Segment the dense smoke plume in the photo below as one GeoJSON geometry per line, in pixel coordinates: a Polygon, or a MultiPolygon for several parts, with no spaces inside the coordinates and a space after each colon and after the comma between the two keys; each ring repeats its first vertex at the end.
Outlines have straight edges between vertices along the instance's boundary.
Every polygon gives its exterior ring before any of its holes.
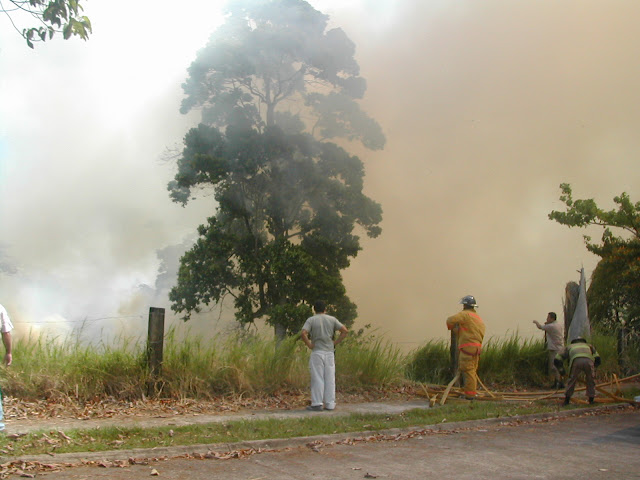
{"type": "MultiPolygon", "coordinates": [[[[603,208],[613,208],[612,198],[623,191],[640,201],[639,136],[640,33],[636,26],[640,5],[634,2],[566,1],[440,1],[334,2],[309,2],[324,13],[354,41],[363,76],[369,81],[363,108],[383,126],[388,142],[383,152],[357,151],[366,164],[365,192],[384,207],[383,234],[376,240],[363,239],[363,250],[344,274],[349,294],[359,307],[358,327],[369,323],[409,349],[433,337],[446,337],[445,318],[459,309],[459,297],[475,294],[490,337],[516,331],[525,336],[537,335],[532,319],[543,321],[548,311],[560,312],[565,283],[578,278],[581,265],[589,276],[598,260],[584,249],[582,233],[547,220],[552,209],[561,209],[559,183],[570,182],[576,198],[594,197],[603,208]]],[[[185,4],[183,12],[193,36],[160,36],[150,43],[126,37],[136,30],[108,10],[121,11],[112,6],[87,5],[96,33],[87,43],[54,41],[31,52],[6,29],[1,30],[0,185],[3,234],[0,246],[0,300],[25,329],[48,322],[58,334],[88,319],[98,337],[107,329],[138,334],[145,332],[148,306],[169,307],[166,297],[178,249],[215,208],[210,197],[201,198],[184,209],[170,202],[165,186],[174,173],[164,151],[175,146],[199,117],[178,114],[186,68],[217,23],[207,24],[185,4]],[[174,45],[175,37],[188,38],[189,44],[174,45]]],[[[201,329],[232,315],[215,309],[195,320],[201,329]]]]}

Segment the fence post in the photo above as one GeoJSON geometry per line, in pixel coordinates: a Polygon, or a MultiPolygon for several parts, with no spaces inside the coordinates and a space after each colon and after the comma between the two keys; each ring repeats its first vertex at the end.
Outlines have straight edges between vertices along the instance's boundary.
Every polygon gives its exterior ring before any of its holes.
{"type": "MultiPolygon", "coordinates": [[[[455,376],[458,369],[458,351],[457,332],[457,328],[451,330],[450,360],[452,375],[455,376]]],[[[455,386],[460,386],[460,379],[456,382],[455,386]]]]}
{"type": "Polygon", "coordinates": [[[163,358],[163,348],[165,308],[150,307],[149,314],[148,334],[147,355],[147,364],[152,380],[161,375],[163,358]]]}

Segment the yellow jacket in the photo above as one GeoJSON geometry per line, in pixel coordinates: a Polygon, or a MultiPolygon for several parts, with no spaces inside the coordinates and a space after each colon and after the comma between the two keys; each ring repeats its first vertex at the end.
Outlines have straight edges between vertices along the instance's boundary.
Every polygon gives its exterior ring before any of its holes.
{"type": "Polygon", "coordinates": [[[465,309],[447,319],[446,323],[449,330],[457,327],[457,335],[458,347],[461,351],[466,347],[477,347],[477,354],[479,354],[485,332],[485,326],[483,321],[480,316],[476,313],[475,309],[465,309]]]}

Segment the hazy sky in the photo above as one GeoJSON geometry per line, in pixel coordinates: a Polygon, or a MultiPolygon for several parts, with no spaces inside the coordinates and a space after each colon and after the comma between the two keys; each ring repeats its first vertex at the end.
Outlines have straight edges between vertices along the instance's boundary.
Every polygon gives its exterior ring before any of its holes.
{"type": "MultiPolygon", "coordinates": [[[[550,210],[561,209],[559,183],[570,182],[577,198],[593,197],[604,207],[613,208],[612,198],[625,190],[638,202],[640,135],[640,31],[640,2],[521,0],[517,1],[327,0],[309,2],[332,18],[332,26],[341,26],[357,46],[356,56],[369,87],[362,106],[382,125],[389,143],[383,152],[358,152],[366,165],[366,193],[383,205],[383,235],[363,242],[364,249],[344,274],[349,294],[359,307],[357,326],[371,323],[407,349],[434,337],[447,337],[444,319],[459,309],[458,300],[465,294],[475,294],[490,337],[518,331],[525,336],[537,335],[532,319],[544,320],[548,311],[561,311],[565,283],[577,279],[582,264],[589,276],[598,260],[584,249],[581,230],[569,229],[547,219],[550,210]]],[[[186,0],[167,10],[152,0],[89,1],[84,8],[95,29],[89,41],[55,39],[30,50],[4,19],[0,20],[0,299],[22,330],[47,323],[61,333],[85,319],[92,328],[144,333],[149,305],[169,307],[166,299],[140,295],[139,284],[155,285],[159,264],[157,251],[184,241],[215,207],[206,197],[183,208],[170,202],[165,186],[175,173],[168,154],[179,145],[185,132],[199,121],[197,114],[183,116],[178,112],[187,67],[220,21],[220,1],[186,0]]],[[[219,318],[213,313],[197,321],[202,328],[219,318]]]]}

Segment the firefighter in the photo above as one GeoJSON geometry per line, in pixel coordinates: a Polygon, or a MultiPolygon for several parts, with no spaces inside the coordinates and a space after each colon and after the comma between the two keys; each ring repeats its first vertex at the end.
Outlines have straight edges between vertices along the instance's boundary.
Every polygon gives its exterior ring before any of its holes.
{"type": "Polygon", "coordinates": [[[463,307],[462,311],[448,318],[446,322],[447,328],[456,332],[457,343],[459,351],[459,369],[462,375],[464,393],[467,398],[473,399],[477,394],[476,390],[477,386],[477,370],[482,347],[482,343],[485,332],[485,326],[483,321],[474,309],[478,307],[475,299],[472,295],[468,295],[459,300],[463,307]]]}
{"type": "Polygon", "coordinates": [[[586,389],[589,404],[593,404],[595,395],[595,369],[600,365],[601,361],[600,357],[594,346],[590,345],[584,338],[578,337],[571,341],[571,344],[562,352],[557,354],[554,363],[562,375],[565,373],[563,361],[568,360],[570,373],[565,394],[563,405],[568,405],[575,388],[575,385],[581,372],[584,372],[587,386],[586,389]]]}

